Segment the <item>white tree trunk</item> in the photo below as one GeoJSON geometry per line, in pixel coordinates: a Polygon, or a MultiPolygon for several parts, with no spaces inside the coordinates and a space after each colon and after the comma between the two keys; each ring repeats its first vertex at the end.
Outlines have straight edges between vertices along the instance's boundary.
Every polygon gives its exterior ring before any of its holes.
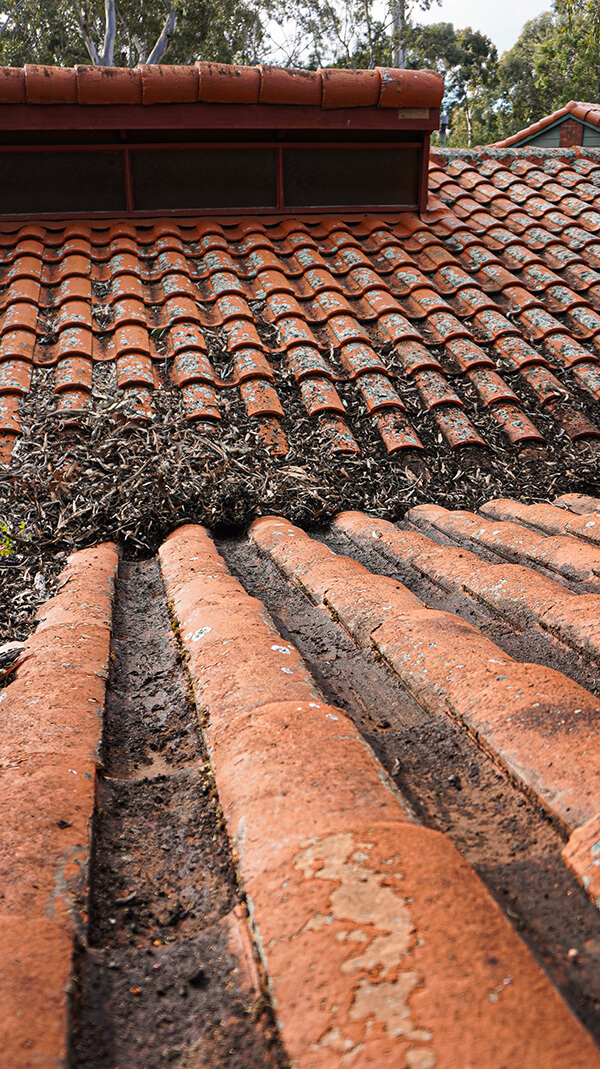
{"type": "Polygon", "coordinates": [[[94,42],[90,32],[89,27],[79,5],[78,0],[72,0],[72,4],[77,22],[89,55],[94,65],[100,65],[100,59],[94,42]]]}
{"type": "Polygon", "coordinates": [[[406,46],[405,42],[406,28],[406,0],[392,0],[392,16],[394,43],[393,66],[400,69],[405,67],[406,61],[406,46]]]}
{"type": "MultiPolygon", "coordinates": [[[[76,20],[87,50],[93,64],[97,66],[112,66],[114,62],[114,53],[117,30],[116,0],[105,0],[105,34],[102,52],[99,53],[92,36],[88,22],[84,16],[78,0],[71,0],[76,20]]],[[[139,63],[159,64],[169,45],[169,41],[176,28],[177,20],[175,12],[171,9],[166,19],[162,30],[150,54],[146,59],[147,48],[136,35],[133,42],[139,54],[139,63]]]]}
{"type": "Polygon", "coordinates": [[[154,46],[147,60],[147,64],[158,64],[169,46],[169,38],[175,31],[177,22],[175,12],[171,9],[163,27],[162,31],[154,46]]]}
{"type": "Polygon", "coordinates": [[[113,66],[114,62],[114,50],[116,34],[116,17],[115,0],[105,0],[105,34],[103,51],[100,60],[100,65],[105,66],[113,66]]]}

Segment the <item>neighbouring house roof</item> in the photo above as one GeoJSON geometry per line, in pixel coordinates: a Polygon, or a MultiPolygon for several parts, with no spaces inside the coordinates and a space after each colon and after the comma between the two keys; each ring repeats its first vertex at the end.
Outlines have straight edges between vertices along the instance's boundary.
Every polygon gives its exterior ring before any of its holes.
{"type": "Polygon", "coordinates": [[[600,104],[570,101],[563,107],[512,135],[493,144],[492,148],[522,147],[529,144],[550,145],[551,130],[554,130],[554,140],[557,147],[570,147],[583,144],[590,145],[600,144],[600,134],[595,133],[600,125],[600,104]],[[592,137],[586,138],[585,128],[592,130],[592,137]]]}
{"type": "MultiPolygon", "coordinates": [[[[1,804],[10,833],[2,858],[8,891],[0,906],[6,954],[0,985],[11,1067],[57,1063],[89,1027],[89,1065],[96,1065],[95,1037],[131,1034],[131,1047],[110,1048],[105,1064],[134,1064],[160,1022],[177,1058],[188,1049],[168,990],[179,992],[202,1061],[219,957],[201,925],[207,898],[195,897],[219,830],[207,821],[177,825],[155,870],[126,823],[134,810],[160,830],[156,799],[190,781],[180,813],[215,786],[238,880],[216,927],[228,931],[236,1011],[252,1028],[262,989],[254,958],[260,958],[286,1057],[301,1069],[408,1065],[411,1069],[600,1066],[593,1010],[600,942],[598,625],[600,498],[551,490],[595,485],[600,431],[600,154],[592,149],[490,148],[433,152],[421,211],[359,205],[336,209],[218,212],[33,213],[36,218],[0,218],[0,491],[14,506],[15,522],[0,529],[0,565],[23,573],[24,598],[39,589],[38,628],[22,643],[0,649],[1,804]],[[122,859],[113,868],[94,839],[95,948],[86,947],[90,828],[118,820],[122,859]],[[184,842],[199,849],[164,879],[172,902],[157,902],[170,852],[184,842]],[[235,516],[255,520],[248,533],[227,529],[232,497],[249,499],[235,516]],[[185,721],[192,698],[211,763],[185,721]],[[68,997],[76,931],[78,991],[74,1015],[68,997]],[[144,551],[137,572],[115,542],[144,551]],[[178,690],[162,659],[167,645],[180,673],[178,690]],[[333,521],[313,535],[302,529],[315,514],[333,521]],[[202,938],[202,971],[185,955],[202,938]]],[[[344,130],[350,111],[374,114],[391,137],[419,137],[423,154],[442,83],[426,72],[301,72],[202,64],[126,71],[23,69],[0,72],[0,130],[14,138],[21,114],[25,139],[95,109],[93,137],[107,137],[111,108],[128,109],[127,130],[139,130],[142,111],[178,106],[221,108],[286,108],[312,129],[344,130]]],[[[284,1063],[257,1053],[247,1068],[284,1063]]]]}

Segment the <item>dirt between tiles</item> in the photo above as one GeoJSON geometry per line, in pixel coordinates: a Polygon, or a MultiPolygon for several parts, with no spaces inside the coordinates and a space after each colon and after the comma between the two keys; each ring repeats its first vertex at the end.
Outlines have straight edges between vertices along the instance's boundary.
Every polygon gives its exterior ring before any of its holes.
{"type": "MultiPolygon", "coordinates": [[[[88,947],[78,950],[69,1069],[148,1069],[169,1064],[186,1069],[229,1067],[283,1069],[287,1065],[256,956],[246,930],[244,908],[185,671],[171,625],[157,560],[121,562],[115,601],[111,675],[108,688],[97,804],[94,821],[88,947]]],[[[342,707],[350,715],[422,823],[445,833],[475,868],[517,931],[585,1026],[600,1042],[600,914],[560,860],[563,836],[452,719],[425,712],[373,651],[360,649],[324,610],[315,606],[244,538],[221,538],[218,547],[232,573],[265,604],[282,636],[296,645],[327,700],[342,707]]],[[[481,618],[476,621],[498,644],[523,655],[514,645],[525,640],[529,659],[542,661],[557,650],[533,649],[529,638],[481,618]]],[[[361,556],[331,534],[321,536],[337,550],[361,556]]],[[[565,666],[590,686],[586,665],[565,666]]],[[[364,563],[385,572],[382,561],[365,559],[364,563]]],[[[419,590],[432,605],[433,591],[419,590]]]]}
{"type": "Polygon", "coordinates": [[[111,668],[103,737],[103,750],[93,830],[88,947],[78,950],[70,1058],[71,1069],[149,1069],[164,1065],[242,1069],[286,1066],[245,928],[245,910],[235,876],[207,758],[196,725],[185,676],[171,627],[157,560],[121,563],[116,594],[111,668]]]}
{"type": "MultiPolygon", "coordinates": [[[[560,859],[564,837],[478,746],[462,727],[446,716],[434,716],[421,707],[374,652],[360,649],[323,609],[317,607],[246,540],[219,540],[218,547],[228,566],[248,592],[264,602],[282,636],[296,646],[328,701],[340,707],[352,718],[421,823],[445,833],[482,878],[504,912],[577,1015],[600,1043],[600,913],[560,859]]],[[[322,539],[338,552],[360,556],[349,544],[341,545],[329,533],[322,539]]],[[[385,571],[381,559],[363,562],[375,570],[385,571]]],[[[529,642],[527,660],[544,660],[532,648],[529,642]]],[[[500,644],[499,628],[489,636],[500,644]]],[[[518,637],[511,632],[507,647],[518,637]]]]}

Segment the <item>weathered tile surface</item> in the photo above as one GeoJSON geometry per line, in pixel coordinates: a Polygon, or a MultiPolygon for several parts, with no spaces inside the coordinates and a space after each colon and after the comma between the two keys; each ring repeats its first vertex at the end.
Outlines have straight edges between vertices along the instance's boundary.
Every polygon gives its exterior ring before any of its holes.
{"type": "Polygon", "coordinates": [[[550,415],[572,440],[600,438],[600,431],[576,404],[581,395],[593,406],[600,396],[600,213],[595,209],[600,163],[591,153],[533,163],[521,152],[505,163],[481,156],[433,157],[429,211],[422,220],[410,213],[383,217],[264,220],[152,221],[148,227],[134,222],[4,225],[0,238],[0,285],[4,286],[0,323],[0,433],[5,457],[20,429],[19,400],[28,394],[34,366],[53,368],[57,415],[70,425],[90,409],[94,366],[107,361],[115,365],[117,388],[130,398],[130,414],[141,421],[153,418],[152,396],[167,376],[179,388],[181,409],[188,419],[217,430],[228,394],[236,390],[269,449],[282,455],[286,450],[285,421],[294,418],[278,385],[290,379],[306,414],[326,427],[333,452],[357,453],[359,447],[335,383],[348,382],[388,452],[423,451],[402,397],[407,388],[431,416],[447,449],[488,445],[470,415],[486,412],[513,446],[544,445],[544,435],[535,422],[535,409],[550,415]]]}

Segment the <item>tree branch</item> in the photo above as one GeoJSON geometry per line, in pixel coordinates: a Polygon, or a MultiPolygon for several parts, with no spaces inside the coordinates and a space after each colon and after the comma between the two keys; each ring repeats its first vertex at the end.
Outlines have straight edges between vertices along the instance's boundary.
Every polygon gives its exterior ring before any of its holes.
{"type": "MultiPolygon", "coordinates": [[[[10,10],[0,28],[0,37],[3,34],[10,22],[13,22],[16,28],[18,24],[17,20],[10,10]]],[[[25,0],[18,0],[16,7],[17,13],[25,0]]]]}
{"type": "Polygon", "coordinates": [[[76,20],[83,38],[89,55],[94,65],[100,65],[100,59],[87,22],[82,13],[78,0],[71,0],[76,20]]]}
{"type": "Polygon", "coordinates": [[[169,47],[169,38],[175,31],[177,23],[175,12],[171,9],[165,21],[162,31],[153,48],[147,60],[147,64],[156,64],[160,63],[162,57],[169,47]]]}
{"type": "Polygon", "coordinates": [[[105,35],[102,55],[100,59],[100,65],[105,66],[113,66],[114,62],[114,48],[115,44],[117,23],[115,5],[115,0],[105,0],[105,35]]]}
{"type": "Polygon", "coordinates": [[[138,53],[138,64],[145,64],[148,62],[147,55],[147,46],[138,35],[133,35],[132,42],[138,53]]]}

